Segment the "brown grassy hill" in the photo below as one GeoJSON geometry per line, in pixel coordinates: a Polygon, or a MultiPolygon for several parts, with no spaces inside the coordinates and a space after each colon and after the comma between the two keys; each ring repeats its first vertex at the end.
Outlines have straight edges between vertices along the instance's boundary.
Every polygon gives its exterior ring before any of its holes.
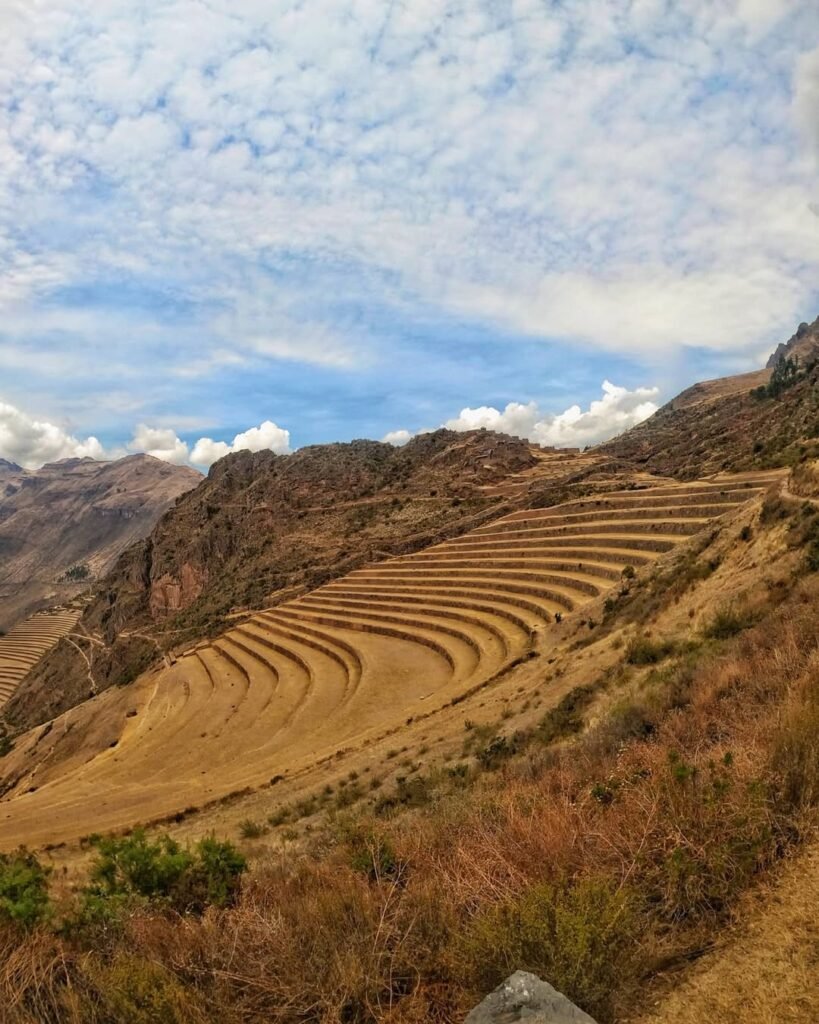
{"type": "MultiPolygon", "coordinates": [[[[10,1024],[165,1019],[174,1024],[338,1023],[457,1024],[480,998],[521,963],[547,978],[603,1024],[621,1024],[654,1003],[655,986],[706,951],[746,895],[813,831],[819,802],[815,753],[817,620],[819,515],[779,490],[785,474],[772,474],[764,495],[746,479],[658,485],[660,493],[615,494],[530,516],[511,516],[473,539],[527,532],[523,540],[582,543],[602,557],[616,535],[599,524],[666,522],[673,498],[681,521],[707,520],[702,528],[638,569],[628,585],[602,593],[540,638],[533,655],[464,700],[398,721],[394,731],[346,747],[303,772],[297,764],[253,790],[198,810],[188,806],[163,826],[183,841],[210,833],[232,838],[253,862],[250,874],[228,907],[175,914],[162,903],[123,902],[119,890],[88,902],[88,913],[59,932],[47,925],[24,935],[0,924],[0,1003],[14,1008],[10,1024]],[[725,516],[687,515],[704,490],[725,499],[725,516]],[[665,503],[623,507],[634,498],[665,503]],[[729,495],[739,489],[750,492],[739,504],[729,495]],[[542,521],[561,517],[558,533],[542,521]]],[[[222,762],[230,772],[238,758],[253,766],[254,751],[229,738],[231,709],[246,721],[249,735],[277,697],[259,683],[224,703],[191,664],[186,688],[182,660],[159,686],[103,694],[83,723],[78,712],[20,739],[5,760],[11,771],[43,765],[0,800],[0,847],[10,850],[23,832],[39,844],[52,826],[57,837],[120,815],[148,789],[179,801],[181,748],[197,743],[196,707],[222,707],[222,762]],[[54,763],[75,742],[78,750],[63,779],[54,776],[54,763]],[[116,701],[122,713],[119,731],[103,735],[106,713],[116,701]]],[[[54,865],[52,889],[69,907],[95,853],[62,847],[43,853],[54,865]]],[[[767,1020],[766,1016],[718,1017],[706,998],[686,1019],[767,1020]]],[[[388,706],[386,687],[368,703],[371,714],[388,706]]],[[[398,560],[422,587],[427,569],[398,560]]],[[[724,981],[741,985],[749,968],[741,963],[724,981]]],[[[261,747],[275,739],[261,730],[253,739],[261,747]]],[[[234,656],[248,670],[252,660],[235,647],[234,656]]],[[[283,671],[281,697],[294,695],[283,671]]]]}
{"type": "Polygon", "coordinates": [[[690,479],[712,472],[758,470],[793,464],[819,451],[819,318],[811,325],[803,324],[790,341],[777,349],[772,366],[757,372],[700,383],[681,393],[645,422],[600,447],[600,451],[634,463],[652,472],[690,479]],[[785,360],[792,360],[798,369],[792,378],[783,372],[785,360]]]}
{"type": "Polygon", "coordinates": [[[202,476],[189,468],[173,466],[147,455],[134,455],[109,463],[88,458],[63,460],[29,472],[5,460],[0,460],[0,628],[8,628],[35,607],[62,602],[107,572],[121,552],[150,531],[158,519],[180,495],[196,486],[202,476]]]}
{"type": "Polygon", "coordinates": [[[113,683],[129,683],[164,651],[226,629],[231,611],[274,604],[305,592],[372,561],[421,549],[517,508],[551,504],[572,493],[621,486],[628,477],[615,460],[595,454],[544,450],[525,441],[485,431],[461,433],[442,430],[417,437],[401,448],[370,441],[307,447],[287,456],[243,451],[219,461],[199,487],[184,496],[145,539],[124,553],[87,607],[78,629],[87,634],[90,668],[75,647],[63,642],[35,669],[3,712],[16,727],[43,721],[113,683]]]}
{"type": "Polygon", "coordinates": [[[355,750],[379,741],[409,719],[437,719],[443,711],[466,701],[522,663],[538,644],[553,657],[585,608],[608,597],[613,605],[625,580],[754,502],[774,480],[767,474],[753,478],[727,476],[691,484],[667,483],[592,496],[548,508],[517,511],[436,546],[359,569],[304,596],[233,622],[218,638],[184,650],[174,664],[145,673],[132,687],[115,687],[57,718],[45,734],[38,727],[17,738],[14,751],[2,760],[3,807],[10,820],[0,820],[0,843],[17,839],[40,843],[131,825],[219,799],[248,787],[265,786],[273,776],[303,774],[343,749],[355,750]]]}

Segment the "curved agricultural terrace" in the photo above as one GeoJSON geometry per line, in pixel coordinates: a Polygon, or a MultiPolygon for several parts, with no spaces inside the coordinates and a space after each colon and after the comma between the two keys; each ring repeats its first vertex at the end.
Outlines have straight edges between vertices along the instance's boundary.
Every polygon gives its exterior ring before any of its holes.
{"type": "Polygon", "coordinates": [[[8,701],[19,683],[28,672],[53,645],[76,625],[80,614],[78,610],[57,609],[52,611],[38,613],[18,624],[5,635],[0,636],[0,708],[8,701]]]}
{"type": "Polygon", "coordinates": [[[190,649],[171,666],[154,669],[128,688],[110,690],[24,736],[3,763],[7,792],[0,806],[0,846],[52,842],[147,821],[269,782],[273,775],[300,773],[348,745],[380,737],[412,716],[434,711],[498,675],[538,643],[538,631],[555,622],[555,613],[570,616],[617,584],[628,564],[638,570],[752,498],[771,482],[771,475],[745,475],[681,484],[673,482],[575,500],[560,506],[518,512],[416,554],[393,558],[355,571],[300,598],[247,617],[217,639],[190,649]]]}

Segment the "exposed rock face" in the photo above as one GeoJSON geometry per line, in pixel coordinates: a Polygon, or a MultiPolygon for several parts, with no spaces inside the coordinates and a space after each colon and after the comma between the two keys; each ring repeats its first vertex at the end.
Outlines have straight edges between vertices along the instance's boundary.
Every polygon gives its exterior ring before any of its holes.
{"type": "Polygon", "coordinates": [[[66,459],[30,472],[6,460],[0,460],[0,628],[6,628],[40,603],[64,600],[105,574],[124,549],[150,532],[159,518],[180,496],[203,481],[200,474],[186,467],[173,466],[147,455],[134,455],[110,463],[89,459],[66,459]],[[82,566],[81,577],[65,577],[66,571],[82,566]]]}
{"type": "Polygon", "coordinates": [[[192,603],[201,595],[208,578],[207,566],[195,566],[185,561],[180,567],[178,577],[167,573],[151,582],[149,592],[149,607],[152,618],[158,619],[184,609],[192,603]]]}
{"type": "Polygon", "coordinates": [[[819,348],[819,317],[813,324],[801,323],[796,332],[786,343],[780,343],[767,361],[766,368],[771,369],[784,359],[788,357],[796,358],[800,363],[816,355],[819,348]]]}
{"type": "Polygon", "coordinates": [[[531,1024],[595,1024],[594,1020],[550,985],[529,972],[517,971],[467,1015],[465,1024],[511,1024],[518,1021],[527,1021],[531,1024]]]}
{"type": "Polygon", "coordinates": [[[256,605],[287,588],[309,588],[347,570],[353,562],[365,560],[419,535],[419,547],[435,538],[443,526],[497,504],[486,492],[490,485],[533,467],[537,461],[528,442],[477,431],[474,436],[441,431],[413,439],[404,449],[370,441],[307,447],[283,457],[269,451],[236,453],[217,462],[199,489],[185,496],[155,528],[145,543],[124,553],[86,619],[112,639],[120,630],[152,625],[186,611],[184,625],[199,628],[235,607],[256,605]]]}

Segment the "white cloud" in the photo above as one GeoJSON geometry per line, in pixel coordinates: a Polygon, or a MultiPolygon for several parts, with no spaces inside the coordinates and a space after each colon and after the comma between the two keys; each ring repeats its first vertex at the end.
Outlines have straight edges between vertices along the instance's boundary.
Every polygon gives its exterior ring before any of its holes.
{"type": "MultiPolygon", "coordinates": [[[[0,10],[0,299],[3,367],[17,346],[19,379],[31,363],[30,336],[50,337],[36,374],[52,370],[51,395],[58,395],[67,352],[80,368],[74,394],[81,394],[83,367],[123,367],[135,392],[172,379],[174,408],[200,401],[208,379],[238,414],[260,420],[263,410],[245,410],[238,381],[272,361],[320,366],[327,375],[380,367],[394,376],[390,338],[412,338],[419,319],[443,348],[452,320],[520,335],[662,361],[686,351],[728,352],[748,362],[810,316],[819,272],[819,232],[805,211],[816,196],[816,165],[792,128],[798,122],[819,156],[819,40],[815,4],[799,0],[596,0],[574,5],[515,0],[499,5],[430,0],[387,6],[363,0],[159,0],[83,3],[78,0],[4,0],[0,10]],[[97,329],[85,329],[76,318],[77,297],[113,281],[133,304],[115,329],[105,329],[106,302],[86,310],[97,329]],[[133,326],[140,316],[156,327],[164,299],[176,318],[165,342],[133,326]]],[[[427,337],[412,382],[436,373],[436,357],[427,337]]],[[[179,459],[183,444],[174,434],[150,447],[179,459]]],[[[233,445],[202,438],[200,453],[208,459],[233,445]]]]}
{"type": "MultiPolygon", "coordinates": [[[[535,403],[509,403],[502,411],[492,407],[464,408],[458,416],[445,422],[443,426],[454,431],[467,431],[484,428],[528,439],[544,446],[567,447],[583,447],[601,442],[626,430],[651,416],[657,409],[658,388],[643,387],[630,390],[605,381],[602,385],[603,397],[591,402],[588,409],[584,410],[576,404],[557,414],[546,413],[535,403]]],[[[407,430],[398,430],[385,435],[383,441],[394,444],[405,444],[412,436],[407,430]]]]}
{"type": "Polygon", "coordinates": [[[190,460],[193,464],[207,467],[228,454],[244,450],[255,452],[268,449],[278,454],[287,454],[290,450],[290,434],[288,430],[281,428],[268,419],[261,424],[235,436],[231,444],[206,438],[202,438],[196,442],[190,454],[190,460]]]}
{"type": "Polygon", "coordinates": [[[99,459],[104,457],[104,450],[98,439],[92,436],[81,440],[56,424],[31,417],[12,405],[0,403],[0,456],[17,463],[27,469],[36,468],[46,463],[68,458],[79,458],[88,457],[99,459]]]}
{"type": "Polygon", "coordinates": [[[405,429],[401,429],[388,432],[382,437],[382,442],[397,446],[401,446],[407,443],[412,438],[413,434],[409,431],[405,429]]]}
{"type": "Polygon", "coordinates": [[[231,444],[202,437],[191,447],[180,438],[173,427],[137,424],[130,441],[123,447],[119,446],[106,449],[96,437],[78,438],[62,427],[46,420],[35,419],[11,404],[0,402],[0,457],[17,463],[27,469],[36,469],[46,463],[73,457],[88,457],[100,460],[117,459],[128,453],[145,453],[163,461],[177,465],[192,464],[199,466],[208,466],[225,455],[243,450],[258,451],[269,449],[280,455],[290,452],[290,433],[269,420],[236,435],[231,444]]]}
{"type": "Polygon", "coordinates": [[[753,266],[745,259],[744,273],[727,269],[675,274],[661,265],[623,267],[618,274],[571,273],[549,274],[528,286],[469,288],[453,299],[461,309],[478,311],[511,329],[536,337],[546,335],[616,352],[634,352],[647,359],[665,359],[669,350],[691,347],[720,350],[747,349],[749,337],[773,338],[792,320],[794,311],[800,308],[801,288],[791,276],[762,265],[753,266]]]}
{"type": "Polygon", "coordinates": [[[798,62],[795,79],[796,84],[795,97],[795,107],[798,122],[819,161],[819,48],[801,56],[798,62]]]}
{"type": "Polygon", "coordinates": [[[180,440],[173,429],[151,427],[145,424],[139,424],[136,428],[133,437],[127,446],[130,452],[144,452],[160,460],[178,465],[184,465],[188,460],[189,451],[187,444],[180,440]]]}

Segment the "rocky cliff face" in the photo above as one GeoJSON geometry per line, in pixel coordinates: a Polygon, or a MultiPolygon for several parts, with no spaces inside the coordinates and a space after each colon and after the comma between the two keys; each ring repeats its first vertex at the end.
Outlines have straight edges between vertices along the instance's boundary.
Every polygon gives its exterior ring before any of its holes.
{"type": "Polygon", "coordinates": [[[803,363],[816,356],[819,346],[819,317],[811,324],[804,322],[800,324],[796,332],[787,342],[779,344],[766,363],[766,369],[772,369],[783,360],[789,357],[794,358],[803,363]]]}
{"type": "Polygon", "coordinates": [[[146,455],[134,455],[111,463],[89,459],[67,459],[31,472],[5,460],[0,460],[0,628],[5,628],[42,602],[64,600],[104,575],[124,549],[149,533],[160,516],[173,505],[177,498],[201,482],[202,476],[189,468],[170,465],[146,455]]]}

